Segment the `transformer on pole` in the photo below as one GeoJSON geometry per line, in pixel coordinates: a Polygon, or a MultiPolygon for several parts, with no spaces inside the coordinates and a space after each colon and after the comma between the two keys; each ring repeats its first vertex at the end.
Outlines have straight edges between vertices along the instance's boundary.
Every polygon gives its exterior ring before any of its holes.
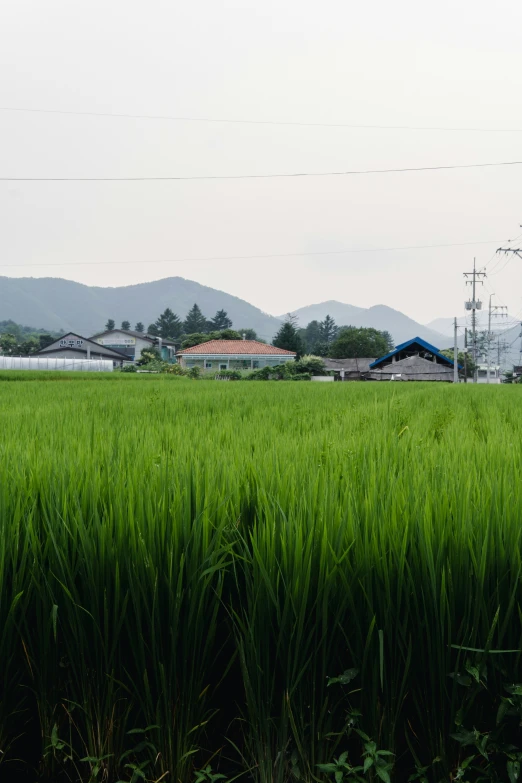
{"type": "Polygon", "coordinates": [[[483,284],[482,278],[486,277],[486,272],[476,272],[476,260],[474,259],[473,272],[463,273],[466,280],[466,285],[472,285],[472,298],[465,303],[465,310],[471,310],[472,316],[472,354],[474,365],[473,382],[477,384],[477,343],[476,320],[476,311],[482,309],[482,302],[476,299],[476,283],[483,284]]]}

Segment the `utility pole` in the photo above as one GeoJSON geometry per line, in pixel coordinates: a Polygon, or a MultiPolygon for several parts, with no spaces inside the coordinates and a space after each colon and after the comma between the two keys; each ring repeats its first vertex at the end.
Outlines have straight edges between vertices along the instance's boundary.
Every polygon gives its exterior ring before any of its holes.
{"type": "Polygon", "coordinates": [[[501,340],[500,335],[497,339],[497,361],[500,366],[502,353],[506,351],[510,346],[505,340],[501,340]]]}
{"type": "Polygon", "coordinates": [[[497,315],[501,317],[506,316],[507,318],[507,306],[492,306],[492,296],[496,295],[492,293],[489,298],[488,319],[487,346],[487,383],[490,383],[490,349],[492,336],[491,329],[491,319],[497,315]],[[498,313],[495,311],[501,311],[498,313]]]}
{"type": "Polygon", "coordinates": [[[459,380],[458,375],[458,353],[457,330],[457,319],[455,316],[454,321],[454,368],[453,379],[454,383],[458,383],[459,380]]]}
{"type": "MultiPolygon", "coordinates": [[[[498,253],[502,253],[506,254],[511,253],[516,255],[521,258],[522,258],[522,248],[515,248],[509,247],[511,248],[498,248],[496,252],[498,253]]],[[[513,240],[508,240],[506,241],[510,242],[513,240]]],[[[522,225],[518,226],[522,228],[522,225]]]]}
{"type": "Polygon", "coordinates": [[[482,302],[476,299],[476,284],[483,284],[482,278],[486,277],[486,272],[476,272],[476,260],[474,259],[473,272],[463,273],[466,280],[466,285],[472,285],[472,299],[465,302],[465,308],[472,311],[472,355],[474,363],[474,369],[473,382],[477,384],[477,344],[476,321],[476,310],[482,309],[482,302]]]}
{"type": "Polygon", "coordinates": [[[465,331],[465,340],[464,361],[464,382],[467,383],[467,353],[468,343],[467,336],[468,330],[466,326],[465,331]]]}

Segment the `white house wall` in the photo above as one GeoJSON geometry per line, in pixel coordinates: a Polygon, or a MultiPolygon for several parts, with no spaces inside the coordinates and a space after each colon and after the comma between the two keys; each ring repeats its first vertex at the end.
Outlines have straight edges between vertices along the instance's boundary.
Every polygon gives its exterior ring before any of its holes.
{"type": "Polygon", "coordinates": [[[191,354],[180,356],[182,366],[187,368],[198,367],[208,372],[217,372],[223,369],[241,369],[245,370],[260,369],[267,366],[274,367],[290,361],[294,361],[294,356],[254,355],[223,355],[219,356],[213,355],[206,356],[191,354]]]}
{"type": "Polygon", "coordinates": [[[95,341],[99,344],[107,348],[112,348],[121,351],[125,349],[134,349],[134,362],[139,360],[143,351],[152,347],[150,341],[140,338],[128,335],[123,332],[119,332],[116,330],[109,335],[97,337],[95,341]]]}

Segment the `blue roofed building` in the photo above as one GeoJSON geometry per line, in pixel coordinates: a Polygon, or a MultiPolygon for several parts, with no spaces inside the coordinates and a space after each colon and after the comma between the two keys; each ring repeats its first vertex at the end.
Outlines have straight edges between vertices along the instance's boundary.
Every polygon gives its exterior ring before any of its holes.
{"type": "Polygon", "coordinates": [[[416,337],[399,345],[392,351],[371,363],[366,378],[370,380],[425,381],[439,381],[454,382],[454,362],[439,351],[440,350],[419,337],[416,337]]]}

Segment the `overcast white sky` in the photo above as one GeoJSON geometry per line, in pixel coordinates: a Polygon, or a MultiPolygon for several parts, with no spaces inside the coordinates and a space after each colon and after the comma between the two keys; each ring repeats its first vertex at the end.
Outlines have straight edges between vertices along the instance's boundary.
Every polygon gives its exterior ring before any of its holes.
{"type": "MultiPolygon", "coordinates": [[[[342,0],[173,0],[4,0],[0,7],[0,107],[303,122],[522,129],[522,4],[516,0],[357,2],[342,0]]],[[[62,183],[0,182],[0,275],[64,277],[89,284],[114,286],[178,275],[233,293],[275,315],[330,298],[361,306],[386,303],[423,322],[463,312],[463,271],[488,262],[498,245],[522,232],[522,165],[503,168],[344,177],[224,181],[121,183],[62,183]],[[460,247],[266,259],[195,261],[177,259],[396,247],[468,242],[491,242],[460,247]]],[[[447,132],[230,124],[1,112],[0,117],[0,177],[90,177],[223,175],[407,167],[522,160],[522,133],[447,132]]],[[[522,310],[522,260],[515,258],[487,282],[514,314],[522,310]]]]}

